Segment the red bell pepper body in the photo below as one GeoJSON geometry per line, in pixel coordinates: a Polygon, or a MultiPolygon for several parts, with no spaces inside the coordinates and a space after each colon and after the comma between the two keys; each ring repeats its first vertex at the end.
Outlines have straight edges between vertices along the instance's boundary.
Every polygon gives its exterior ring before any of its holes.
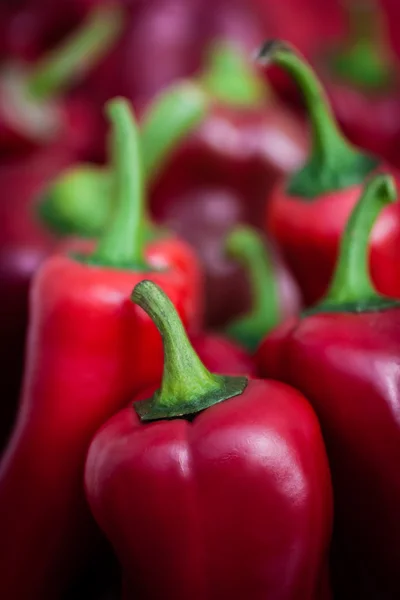
{"type": "Polygon", "coordinates": [[[298,392],[277,383],[254,380],[249,382],[243,394],[214,406],[197,416],[192,423],[179,419],[141,425],[131,406],[114,416],[95,437],[90,448],[86,465],[86,490],[94,516],[112,543],[123,566],[125,578],[124,599],[156,599],[168,596],[178,599],[207,600],[220,598],[275,599],[325,599],[330,597],[324,576],[332,506],[329,474],[318,423],[307,402],[298,392]]]}
{"type": "MultiPolygon", "coordinates": [[[[366,275],[368,268],[366,230],[354,227],[357,208],[359,217],[373,220],[378,210],[367,196],[376,185],[376,204],[388,202],[385,177],[378,176],[370,185],[351,217],[343,238],[338,266],[329,291],[323,302],[300,320],[292,319],[268,336],[257,351],[260,374],[280,380],[296,387],[309,399],[320,420],[330,462],[335,493],[335,524],[333,542],[333,575],[338,598],[349,599],[388,600],[400,596],[398,569],[400,541],[398,510],[400,490],[396,464],[400,458],[398,413],[400,404],[398,381],[400,314],[399,304],[377,294],[366,275]]],[[[394,187],[389,191],[392,201],[395,197],[394,187]]],[[[368,230],[372,229],[372,222],[368,222],[368,230]]]]}

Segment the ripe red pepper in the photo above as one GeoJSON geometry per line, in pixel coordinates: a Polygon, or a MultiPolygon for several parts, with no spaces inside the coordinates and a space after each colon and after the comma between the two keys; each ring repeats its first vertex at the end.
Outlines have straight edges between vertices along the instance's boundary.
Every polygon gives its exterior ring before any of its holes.
{"type": "Polygon", "coordinates": [[[367,184],[361,199],[352,212],[342,240],[339,258],[330,287],[322,302],[307,311],[301,319],[290,321],[267,337],[259,349],[258,358],[261,373],[293,385],[307,396],[319,417],[327,446],[335,493],[335,516],[333,564],[337,598],[344,599],[387,600],[400,597],[398,567],[400,556],[400,535],[398,513],[400,492],[397,466],[400,458],[398,367],[400,360],[400,304],[376,292],[370,277],[368,263],[369,236],[379,212],[390,202],[394,202],[396,194],[393,180],[385,175],[378,175],[367,184]]]}
{"type": "MultiPolygon", "coordinates": [[[[280,41],[273,41],[265,44],[261,50],[259,60],[266,64],[277,64],[291,75],[299,86],[306,102],[311,121],[313,145],[309,159],[301,169],[282,181],[277,185],[267,206],[266,223],[267,230],[277,242],[303,293],[306,304],[311,304],[321,297],[326,290],[332,273],[337,255],[340,237],[350,213],[359,195],[366,177],[378,169],[386,168],[377,158],[361,152],[346,141],[338,130],[331,113],[329,104],[319,83],[311,69],[291,47],[280,41]]],[[[376,226],[371,242],[372,276],[379,290],[390,295],[398,290],[397,261],[395,248],[400,231],[400,205],[396,204],[385,210],[376,226]]]]}
{"type": "Polygon", "coordinates": [[[0,467],[0,560],[4,571],[0,580],[0,598],[59,598],[66,578],[73,573],[90,542],[90,520],[84,500],[81,480],[85,456],[91,438],[100,425],[122,406],[133,393],[160,377],[162,369],[162,346],[153,323],[133,306],[128,297],[133,285],[144,278],[153,279],[166,290],[189,328],[197,317],[200,291],[181,269],[181,258],[172,239],[163,239],[144,245],[143,200],[144,188],[140,162],[140,142],[136,126],[127,101],[115,100],[109,104],[108,115],[113,124],[112,153],[116,192],[119,199],[113,221],[94,253],[80,257],[55,255],[44,262],[34,280],[30,298],[30,321],[23,389],[17,422],[0,467]]]}
{"type": "Polygon", "coordinates": [[[69,86],[91,69],[108,50],[122,30],[122,14],[119,7],[105,5],[91,12],[85,22],[57,47],[40,59],[34,66],[11,61],[3,66],[0,79],[1,104],[0,109],[0,154],[8,156],[12,153],[17,154],[60,140],[79,154],[84,155],[90,149],[91,139],[96,132],[97,122],[92,105],[82,97],[71,98],[67,100],[60,99],[60,94],[69,86]]]}
{"type": "Polygon", "coordinates": [[[400,114],[400,96],[399,81],[395,59],[388,43],[383,12],[376,0],[348,0],[345,5],[348,24],[348,32],[344,43],[334,45],[326,52],[322,60],[316,61],[323,79],[336,116],[346,135],[355,144],[385,158],[391,162],[399,156],[400,128],[398,115],[400,114]]]}
{"type": "MultiPolygon", "coordinates": [[[[228,324],[225,329],[228,336],[238,341],[251,352],[257,348],[262,338],[282,321],[300,312],[301,304],[300,293],[293,280],[289,278],[278,278],[279,273],[278,267],[270,253],[266,248],[263,238],[256,230],[249,227],[239,226],[230,233],[226,240],[226,248],[229,255],[235,260],[242,265],[246,272],[251,299],[251,309],[248,314],[241,315],[228,324]]],[[[286,272],[281,269],[281,274],[286,272]]]]}
{"type": "Polygon", "coordinates": [[[86,494],[95,518],[113,545],[124,570],[124,600],[169,597],[179,600],[199,600],[219,598],[305,600],[328,598],[327,582],[324,578],[332,515],[329,471],[318,423],[305,398],[292,389],[272,381],[249,380],[245,377],[225,377],[212,374],[205,368],[191,346],[173,305],[160,288],[149,281],[143,281],[135,287],[132,298],[154,321],[163,337],[165,358],[162,386],[152,396],[134,403],[111,418],[94,437],[89,450],[85,470],[86,494]]]}
{"type": "Polygon", "coordinates": [[[195,187],[206,186],[222,186],[241,194],[247,221],[258,226],[264,208],[266,195],[279,176],[290,172],[299,166],[305,158],[305,135],[302,127],[296,118],[273,99],[260,78],[241,51],[228,43],[219,42],[210,49],[205,68],[198,80],[214,100],[208,115],[182,144],[171,153],[167,166],[160,174],[153,187],[152,200],[153,213],[161,220],[167,220],[177,203],[176,198],[195,187]]]}

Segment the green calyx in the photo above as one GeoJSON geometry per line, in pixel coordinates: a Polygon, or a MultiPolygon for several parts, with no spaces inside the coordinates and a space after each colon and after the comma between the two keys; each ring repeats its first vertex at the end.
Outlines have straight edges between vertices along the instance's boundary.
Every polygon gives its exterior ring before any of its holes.
{"type": "Polygon", "coordinates": [[[334,75],[364,91],[370,92],[387,90],[393,82],[394,76],[394,71],[382,33],[382,21],[380,12],[375,0],[347,0],[345,6],[349,27],[348,38],[343,47],[331,53],[327,60],[329,66],[334,75]]]}
{"type": "MultiPolygon", "coordinates": [[[[47,227],[61,235],[76,235],[86,237],[98,237],[105,232],[113,211],[114,198],[110,190],[112,186],[112,169],[84,164],[68,170],[49,186],[42,201],[38,206],[38,214],[47,227]]],[[[169,156],[182,141],[208,114],[209,106],[209,98],[197,84],[187,81],[183,81],[168,88],[153,101],[144,115],[140,128],[140,141],[143,173],[147,189],[167,161],[169,156]]]]}
{"type": "Polygon", "coordinates": [[[304,316],[319,313],[344,312],[352,312],[357,313],[378,311],[393,307],[400,306],[399,302],[379,294],[376,290],[370,276],[369,259],[369,242],[373,226],[383,208],[390,203],[395,202],[397,198],[394,179],[387,175],[379,174],[374,177],[366,184],[360,199],[351,214],[341,240],[338,259],[334,273],[328,292],[321,302],[303,313],[304,316]]]}
{"type": "Polygon", "coordinates": [[[356,185],[361,184],[365,179],[379,164],[378,159],[360,151],[351,145],[340,132],[333,116],[329,102],[321,85],[312,69],[289,44],[278,40],[273,40],[264,44],[259,51],[257,60],[261,64],[266,65],[275,64],[281,67],[293,77],[302,92],[308,111],[311,124],[312,144],[310,157],[304,166],[290,177],[287,188],[288,195],[299,197],[305,200],[312,200],[324,194],[356,185]]]}
{"type": "Polygon", "coordinates": [[[133,407],[142,421],[149,421],[179,417],[190,417],[213,405],[243,393],[247,385],[248,381],[246,377],[227,377],[213,374],[208,371],[199,358],[190,343],[183,325],[173,304],[159,286],[148,280],[144,280],[137,284],[132,295],[132,300],[148,314],[160,332],[163,340],[164,350],[164,369],[161,387],[151,398],[134,403],[133,407]]]}
{"type": "Polygon", "coordinates": [[[113,177],[112,185],[116,202],[114,213],[106,230],[99,241],[97,249],[93,255],[84,258],[85,262],[118,268],[137,270],[141,271],[149,269],[144,257],[146,222],[144,197],[145,193],[140,140],[139,132],[130,103],[125,98],[116,98],[106,103],[106,113],[111,123],[110,150],[113,177]]]}
{"type": "Polygon", "coordinates": [[[29,72],[26,83],[30,96],[36,100],[44,101],[58,96],[78,80],[84,77],[109,51],[119,37],[123,29],[124,15],[120,6],[113,4],[112,6],[102,5],[94,9],[80,27],[76,30],[56,48],[40,60],[29,72]]]}
{"type": "Polygon", "coordinates": [[[212,44],[208,50],[204,70],[200,76],[199,80],[204,89],[215,99],[225,105],[240,108],[250,108],[263,106],[270,95],[270,92],[247,58],[243,51],[234,44],[229,42],[219,41],[212,44]]]}
{"type": "Polygon", "coordinates": [[[63,173],[51,184],[38,205],[37,211],[40,219],[48,228],[60,235],[75,235],[85,238],[96,238],[105,230],[106,223],[112,218],[111,201],[113,190],[112,174],[109,170],[90,164],[82,164],[68,169],[63,173]]]}
{"type": "Polygon", "coordinates": [[[250,313],[230,323],[226,329],[227,335],[236,340],[250,351],[254,351],[267,333],[280,322],[279,293],[273,263],[260,234],[250,227],[238,227],[229,234],[226,241],[226,250],[229,255],[243,266],[248,277],[251,291],[252,309],[250,313]]]}

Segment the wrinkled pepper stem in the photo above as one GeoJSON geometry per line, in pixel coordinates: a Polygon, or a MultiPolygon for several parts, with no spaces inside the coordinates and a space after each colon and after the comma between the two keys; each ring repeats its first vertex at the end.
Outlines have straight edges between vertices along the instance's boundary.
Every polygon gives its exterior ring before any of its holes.
{"type": "Polygon", "coordinates": [[[270,255],[266,248],[261,235],[250,227],[238,227],[228,235],[226,242],[226,252],[243,266],[248,277],[251,292],[252,306],[250,313],[232,322],[227,326],[226,333],[251,351],[255,350],[265,334],[278,324],[280,319],[279,294],[274,265],[270,255]]]}
{"type": "Polygon", "coordinates": [[[158,329],[163,339],[164,351],[164,369],[161,388],[149,399],[133,403],[134,408],[142,421],[154,420],[193,415],[215,404],[241,394],[247,385],[247,377],[227,377],[213,374],[208,371],[199,358],[189,341],[188,336],[173,304],[159,286],[148,280],[144,280],[135,286],[131,299],[148,314],[158,329]]]}
{"type": "Polygon", "coordinates": [[[344,46],[331,54],[328,63],[334,74],[365,91],[386,90],[393,81],[394,70],[389,51],[385,41],[383,15],[376,0],[347,0],[344,4],[349,27],[349,34],[344,46]]]}
{"type": "Polygon", "coordinates": [[[47,100],[59,95],[92,69],[108,52],[120,35],[123,28],[124,16],[120,6],[114,5],[102,5],[94,9],[88,16],[85,22],[55,49],[41,59],[36,66],[31,69],[27,81],[28,90],[33,98],[37,100],[47,100]]]}
{"type": "Polygon", "coordinates": [[[323,194],[362,183],[367,175],[375,169],[379,162],[376,158],[361,152],[351,145],[343,136],[339,130],[334,118],[329,102],[321,85],[309,64],[288,44],[279,40],[272,40],[264,44],[258,52],[257,60],[261,65],[277,64],[292,76],[302,92],[306,105],[311,123],[312,143],[311,155],[304,167],[290,177],[287,190],[290,195],[300,197],[304,199],[311,200],[323,194]]]}
{"type": "Polygon", "coordinates": [[[200,74],[199,81],[212,98],[218,101],[223,105],[241,108],[258,108],[264,106],[267,99],[272,97],[272,92],[261,78],[243,51],[233,43],[229,43],[225,41],[217,41],[210,46],[207,53],[204,71],[200,74]]]}
{"type": "Polygon", "coordinates": [[[387,175],[379,174],[369,181],[366,185],[360,199],[351,214],[342,237],[336,266],[328,292],[322,301],[303,314],[312,314],[320,312],[359,312],[379,310],[393,306],[400,304],[399,303],[378,293],[371,279],[369,263],[369,245],[372,229],[382,209],[388,204],[396,201],[397,197],[394,179],[387,175]]]}
{"type": "Polygon", "coordinates": [[[112,125],[110,143],[110,148],[114,190],[116,201],[115,211],[109,227],[100,240],[96,251],[88,260],[93,263],[115,267],[139,270],[149,270],[144,257],[144,242],[146,222],[145,217],[144,182],[139,131],[130,103],[125,98],[115,98],[106,104],[106,113],[112,125]]]}

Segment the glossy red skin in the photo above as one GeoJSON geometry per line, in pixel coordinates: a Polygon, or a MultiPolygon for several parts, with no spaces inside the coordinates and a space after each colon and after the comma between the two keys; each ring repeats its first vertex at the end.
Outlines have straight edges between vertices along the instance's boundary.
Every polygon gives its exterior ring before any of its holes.
{"type": "Polygon", "coordinates": [[[0,597],[31,600],[59,597],[67,579],[80,567],[80,560],[90,546],[91,522],[83,495],[82,480],[84,461],[91,438],[100,425],[120,409],[135,392],[161,377],[163,362],[162,342],[156,328],[148,316],[131,302],[130,295],[137,281],[148,278],[158,283],[170,297],[186,325],[192,310],[191,288],[181,270],[174,265],[173,242],[163,241],[148,246],[147,253],[149,264],[159,266],[161,252],[167,269],[140,273],[87,266],[63,255],[54,255],[44,263],[35,277],[30,296],[30,321],[23,388],[17,422],[0,467],[0,507],[2,539],[0,557],[4,570],[0,583],[0,597]]]}
{"type": "MultiPolygon", "coordinates": [[[[288,196],[285,190],[285,183],[283,180],[274,190],[267,207],[266,216],[266,230],[277,243],[288,266],[299,284],[306,305],[313,305],[326,291],[332,275],[337,256],[340,239],[350,214],[362,191],[362,186],[356,186],[326,194],[310,201],[305,201],[301,198],[288,196]]],[[[400,297],[399,255],[400,229],[400,203],[396,203],[384,208],[373,230],[371,240],[371,263],[372,277],[379,291],[392,297],[400,297]]]]}
{"type": "Polygon", "coordinates": [[[53,147],[33,155],[27,159],[9,162],[0,166],[0,186],[2,197],[0,204],[0,360],[2,367],[2,381],[3,399],[0,405],[0,447],[3,447],[14,417],[22,374],[25,337],[28,318],[28,294],[31,278],[45,258],[54,250],[55,239],[45,231],[34,218],[34,201],[48,181],[71,163],[72,158],[67,151],[59,147],[53,147]]]}
{"type": "Polygon", "coordinates": [[[398,464],[400,458],[398,413],[400,404],[398,388],[398,367],[400,360],[400,308],[375,313],[315,315],[287,325],[266,338],[257,353],[261,375],[279,379],[294,386],[305,394],[309,399],[319,418],[327,447],[335,492],[334,573],[337,583],[337,597],[342,599],[391,600],[400,596],[398,566],[400,559],[400,532],[398,514],[400,495],[398,464]]]}
{"type": "Polygon", "coordinates": [[[224,375],[246,375],[250,377],[255,377],[257,372],[256,366],[254,361],[250,354],[239,345],[221,335],[205,332],[191,337],[191,343],[202,361],[209,370],[216,373],[224,375]]]}
{"type": "Polygon", "coordinates": [[[124,599],[153,599],[168,596],[177,600],[211,600],[223,598],[258,600],[304,600],[330,597],[318,589],[322,580],[330,534],[332,512],[330,478],[318,423],[305,398],[292,389],[275,382],[250,381],[244,393],[201,412],[191,423],[181,419],[141,425],[131,405],[114,416],[95,436],[90,447],[85,469],[86,493],[95,518],[112,543],[123,567],[125,579],[124,599]]]}

